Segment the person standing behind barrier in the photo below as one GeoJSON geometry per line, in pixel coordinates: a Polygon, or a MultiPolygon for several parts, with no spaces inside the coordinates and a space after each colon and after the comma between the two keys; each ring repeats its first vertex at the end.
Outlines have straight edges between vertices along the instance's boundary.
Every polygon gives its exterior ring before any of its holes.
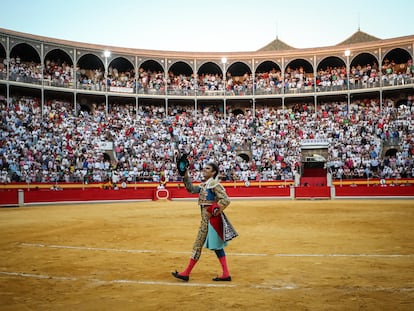
{"type": "Polygon", "coordinates": [[[185,171],[183,178],[186,189],[191,193],[199,193],[198,203],[201,211],[201,221],[197,236],[193,245],[193,249],[191,257],[187,267],[184,271],[180,272],[176,271],[171,273],[173,276],[184,281],[188,281],[192,270],[200,258],[203,245],[210,250],[214,250],[222,268],[222,275],[212,279],[215,281],[231,281],[231,277],[228,269],[224,247],[228,245],[223,236],[222,212],[229,205],[230,201],[224,187],[219,183],[218,178],[219,169],[216,164],[211,162],[204,165],[203,172],[204,182],[197,186],[193,185],[187,169],[185,171]]]}

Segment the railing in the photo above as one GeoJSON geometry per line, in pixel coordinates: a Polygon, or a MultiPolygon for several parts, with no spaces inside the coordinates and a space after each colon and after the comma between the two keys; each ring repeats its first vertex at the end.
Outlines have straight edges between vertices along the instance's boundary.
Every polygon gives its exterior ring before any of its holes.
{"type": "MultiPolygon", "coordinates": [[[[40,85],[47,87],[52,87],[100,92],[119,93],[134,95],[173,96],[195,97],[199,96],[216,97],[226,96],[231,97],[272,96],[277,95],[284,95],[318,93],[324,93],[347,92],[348,90],[346,83],[341,85],[318,85],[290,86],[286,85],[282,86],[274,86],[256,87],[255,90],[248,88],[238,88],[230,90],[218,90],[192,89],[182,89],[171,85],[151,88],[134,85],[125,89],[129,91],[123,91],[124,87],[109,87],[106,89],[102,81],[84,83],[76,80],[64,81],[57,79],[48,79],[11,73],[8,79],[6,73],[0,71],[0,80],[12,82],[40,85]]],[[[359,90],[382,88],[395,88],[410,85],[414,85],[414,77],[398,77],[391,79],[386,79],[383,77],[382,81],[366,82],[359,80],[349,85],[349,91],[352,92],[359,90]]]]}
{"type": "Polygon", "coordinates": [[[383,143],[383,148],[385,148],[393,146],[400,146],[400,142],[401,142],[400,138],[396,137],[391,137],[393,138],[386,139],[382,141],[383,143]]]}

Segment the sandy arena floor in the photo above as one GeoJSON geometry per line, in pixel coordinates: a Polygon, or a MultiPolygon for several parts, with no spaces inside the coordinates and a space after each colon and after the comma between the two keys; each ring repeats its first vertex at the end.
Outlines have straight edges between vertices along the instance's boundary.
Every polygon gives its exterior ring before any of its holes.
{"type": "Polygon", "coordinates": [[[122,203],[55,205],[0,209],[0,310],[290,310],[414,310],[414,202],[410,200],[363,200],[313,201],[233,200],[226,213],[240,234],[226,249],[232,282],[217,283],[210,280],[221,272],[219,263],[213,252],[205,250],[188,283],[174,279],[170,273],[176,269],[181,271],[187,264],[199,222],[199,210],[194,201],[126,202],[122,203]]]}

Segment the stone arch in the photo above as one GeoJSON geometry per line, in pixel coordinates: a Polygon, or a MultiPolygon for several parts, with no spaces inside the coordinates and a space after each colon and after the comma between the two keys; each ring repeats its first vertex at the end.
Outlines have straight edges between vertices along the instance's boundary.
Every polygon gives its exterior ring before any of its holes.
{"type": "Polygon", "coordinates": [[[300,69],[302,68],[305,73],[308,74],[312,74],[312,76],[314,71],[312,65],[308,60],[304,59],[294,59],[287,64],[285,68],[285,73],[286,73],[292,70],[300,69]]]}
{"type": "Polygon", "coordinates": [[[192,68],[189,64],[184,61],[179,61],[172,64],[171,65],[168,70],[168,72],[170,72],[175,75],[178,75],[183,74],[187,76],[191,76],[194,73],[192,68]]]}
{"type": "Polygon", "coordinates": [[[252,157],[252,155],[250,151],[245,150],[240,152],[236,155],[238,156],[244,160],[244,161],[249,162],[252,157]]]}
{"type": "Polygon", "coordinates": [[[391,157],[396,155],[398,151],[398,149],[396,148],[390,148],[386,150],[384,154],[385,157],[391,157]]]}
{"type": "Polygon", "coordinates": [[[227,67],[227,75],[230,75],[234,77],[241,76],[242,76],[247,73],[249,74],[253,73],[252,72],[250,68],[247,64],[241,61],[238,61],[231,64],[231,65],[227,67]]]}
{"type": "Polygon", "coordinates": [[[323,59],[317,64],[317,71],[326,69],[328,67],[339,67],[346,66],[346,62],[342,59],[339,57],[335,56],[331,56],[323,59]]]}
{"type": "Polygon", "coordinates": [[[15,58],[17,62],[17,56],[21,61],[28,62],[33,62],[38,64],[42,63],[39,55],[36,49],[31,45],[27,43],[19,43],[12,48],[10,52],[10,58],[15,58]]]}

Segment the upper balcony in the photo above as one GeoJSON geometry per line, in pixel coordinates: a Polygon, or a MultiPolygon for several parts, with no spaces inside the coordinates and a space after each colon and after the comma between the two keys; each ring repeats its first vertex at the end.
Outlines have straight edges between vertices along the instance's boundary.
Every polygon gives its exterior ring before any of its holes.
{"type": "Polygon", "coordinates": [[[414,84],[414,67],[412,63],[414,36],[383,40],[375,40],[364,43],[340,44],[332,47],[313,49],[291,49],[279,51],[264,51],[220,54],[216,53],[201,53],[136,50],[115,47],[108,53],[107,47],[34,36],[0,29],[0,80],[10,85],[96,94],[110,94],[116,96],[136,96],[146,98],[247,98],[298,97],[331,95],[367,92],[378,92],[389,89],[412,88],[414,84]]]}

